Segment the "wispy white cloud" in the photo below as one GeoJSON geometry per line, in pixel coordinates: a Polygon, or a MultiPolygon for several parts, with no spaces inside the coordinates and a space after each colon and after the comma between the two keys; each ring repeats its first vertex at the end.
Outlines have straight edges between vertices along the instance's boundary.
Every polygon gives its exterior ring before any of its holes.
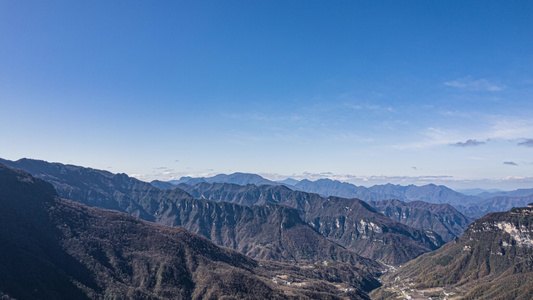
{"type": "Polygon", "coordinates": [[[498,138],[510,140],[517,139],[523,139],[527,137],[533,136],[533,120],[513,117],[496,117],[490,131],[490,138],[498,138]]]}
{"type": "Polygon", "coordinates": [[[469,90],[478,91],[482,91],[497,92],[506,89],[506,85],[501,85],[491,82],[486,79],[479,79],[475,80],[468,77],[465,78],[458,79],[451,81],[445,82],[444,85],[451,87],[469,90]]]}
{"type": "Polygon", "coordinates": [[[465,157],[470,160],[481,161],[486,161],[489,159],[485,157],[473,156],[467,156],[469,157],[465,157]]]}
{"type": "Polygon", "coordinates": [[[393,148],[401,150],[420,149],[433,147],[438,146],[454,144],[457,140],[461,140],[463,138],[458,138],[460,135],[456,130],[444,129],[432,127],[429,127],[422,132],[424,138],[418,141],[402,144],[397,144],[392,146],[393,148]]]}
{"type": "Polygon", "coordinates": [[[351,109],[356,110],[367,110],[385,112],[393,112],[394,110],[392,106],[383,106],[374,104],[362,103],[356,103],[358,104],[350,103],[344,103],[344,106],[351,109]]]}
{"type": "Polygon", "coordinates": [[[461,147],[479,146],[490,142],[507,141],[514,142],[521,146],[533,147],[533,139],[529,139],[533,134],[533,119],[510,115],[480,115],[470,122],[473,124],[464,124],[460,127],[456,124],[452,123],[442,127],[429,127],[420,131],[418,140],[392,146],[393,148],[401,150],[420,149],[429,148],[437,146],[449,145],[461,147]]]}

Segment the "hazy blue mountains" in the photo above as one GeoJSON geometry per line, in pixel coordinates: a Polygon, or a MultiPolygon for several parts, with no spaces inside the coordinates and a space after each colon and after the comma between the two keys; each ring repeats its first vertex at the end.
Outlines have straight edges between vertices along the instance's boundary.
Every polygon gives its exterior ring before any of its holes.
{"type": "Polygon", "coordinates": [[[490,198],[499,197],[522,197],[529,196],[533,195],[533,188],[531,189],[519,189],[512,191],[504,191],[488,192],[484,192],[476,195],[476,196],[485,200],[490,198]]]}
{"type": "MultiPolygon", "coordinates": [[[[474,203],[483,199],[476,196],[470,196],[460,193],[441,185],[430,184],[422,186],[411,185],[407,186],[388,184],[369,187],[357,186],[353,184],[329,179],[321,179],[314,181],[304,179],[299,181],[290,178],[284,181],[274,182],[255,174],[241,173],[236,173],[229,175],[222,174],[212,177],[204,177],[200,178],[184,177],[179,180],[168,181],[176,186],[181,183],[193,186],[201,182],[212,183],[231,183],[241,185],[253,184],[256,185],[278,185],[282,184],[294,190],[318,194],[325,197],[330,196],[335,196],[345,198],[357,198],[364,201],[377,201],[393,199],[397,199],[405,202],[416,201],[423,201],[431,203],[440,203],[459,204],[474,203]]],[[[159,181],[154,183],[159,187],[166,188],[172,188],[172,186],[165,185],[161,185],[159,181]]]]}
{"type": "Polygon", "coordinates": [[[479,218],[489,213],[494,212],[501,212],[509,210],[514,207],[521,207],[526,206],[533,201],[533,194],[528,196],[515,197],[507,196],[497,196],[486,199],[474,204],[460,205],[455,206],[462,212],[466,215],[472,216],[476,218],[479,218]]]}
{"type": "Polygon", "coordinates": [[[376,201],[393,199],[397,199],[405,202],[416,201],[422,201],[432,203],[464,204],[480,200],[473,196],[469,196],[459,193],[441,185],[430,184],[422,186],[409,185],[407,186],[388,184],[369,187],[356,186],[352,184],[328,179],[321,179],[316,181],[303,180],[294,185],[295,189],[307,192],[317,193],[324,196],[337,196],[347,198],[357,198],[366,201],[376,201]]]}
{"type": "Polygon", "coordinates": [[[219,174],[212,177],[183,177],[178,180],[172,180],[168,182],[175,185],[182,183],[190,185],[194,185],[201,182],[214,183],[229,183],[241,185],[253,184],[256,185],[280,185],[280,183],[273,181],[268,180],[257,174],[243,173],[237,172],[229,175],[225,174],[219,174]]]}
{"type": "MultiPolygon", "coordinates": [[[[282,184],[293,190],[319,194],[324,197],[331,196],[346,198],[357,198],[364,201],[379,201],[395,199],[405,202],[420,201],[436,204],[452,204],[464,215],[470,218],[479,218],[488,213],[508,210],[512,207],[519,207],[528,203],[528,196],[533,195],[533,189],[521,189],[513,191],[484,191],[479,189],[467,190],[477,195],[466,195],[441,185],[430,184],[422,186],[409,185],[405,186],[389,184],[368,187],[358,186],[345,182],[327,179],[322,179],[311,181],[305,179],[300,181],[289,178],[273,184],[282,184]]],[[[260,185],[273,183],[255,174],[236,173],[229,175],[224,175],[205,178],[197,178],[185,177],[174,183],[182,182],[177,185],[168,185],[169,182],[163,183],[157,182],[153,184],[161,188],[170,189],[177,187],[188,190],[188,186],[193,186],[201,182],[212,183],[237,183],[241,185],[253,184],[260,185]],[[233,178],[231,182],[224,178],[233,178]],[[246,178],[256,178],[253,180],[246,180],[246,178]]]]}

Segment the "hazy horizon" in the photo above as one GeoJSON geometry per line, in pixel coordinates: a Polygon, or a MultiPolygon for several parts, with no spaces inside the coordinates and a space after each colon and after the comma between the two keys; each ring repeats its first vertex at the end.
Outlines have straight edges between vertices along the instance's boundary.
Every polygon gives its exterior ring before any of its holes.
{"type": "Polygon", "coordinates": [[[480,188],[510,190],[533,187],[533,38],[533,1],[498,2],[450,1],[382,1],[378,2],[274,1],[115,2],[101,1],[82,2],[0,1],[0,103],[3,113],[0,120],[1,158],[15,160],[26,157],[124,173],[146,181],[178,179],[183,176],[197,177],[236,172],[255,173],[269,179],[288,177],[313,180],[327,178],[368,186],[387,183],[406,185],[441,184],[454,189],[480,188]]]}

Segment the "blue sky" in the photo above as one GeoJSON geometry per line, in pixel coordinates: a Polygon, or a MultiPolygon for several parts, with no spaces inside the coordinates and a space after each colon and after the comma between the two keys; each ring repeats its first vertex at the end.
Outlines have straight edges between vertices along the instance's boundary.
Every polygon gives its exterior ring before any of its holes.
{"type": "Polygon", "coordinates": [[[157,1],[0,1],[0,106],[3,112],[0,121],[1,158],[14,159],[25,157],[68,163],[130,174],[144,180],[173,179],[186,175],[199,176],[240,171],[258,173],[272,179],[329,177],[364,185],[384,183],[423,184],[431,182],[457,188],[477,187],[511,189],[533,187],[533,1],[157,1]]]}

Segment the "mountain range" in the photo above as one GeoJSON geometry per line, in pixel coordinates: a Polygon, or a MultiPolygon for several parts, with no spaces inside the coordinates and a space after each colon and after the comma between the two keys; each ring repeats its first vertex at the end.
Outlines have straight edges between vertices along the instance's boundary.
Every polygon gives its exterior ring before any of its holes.
{"type": "Polygon", "coordinates": [[[219,245],[232,248],[257,259],[267,259],[285,262],[303,262],[332,261],[345,262],[378,272],[379,265],[352,252],[327,239],[299,218],[299,214],[293,209],[272,204],[268,205],[251,207],[228,203],[222,203],[194,198],[183,190],[160,190],[145,182],[140,181],[123,174],[117,174],[76,166],[25,159],[14,162],[8,162],[10,166],[32,172],[34,176],[46,180],[52,184],[60,196],[88,205],[121,211],[148,221],[170,226],[180,226],[206,237],[219,245]]]}
{"type": "Polygon", "coordinates": [[[344,263],[336,266],[310,265],[304,267],[266,262],[259,262],[229,249],[217,246],[208,240],[180,227],[170,227],[144,221],[120,212],[91,207],[58,197],[51,185],[26,173],[0,165],[0,249],[0,294],[3,299],[229,299],[313,299],[321,298],[342,299],[368,299],[366,292],[380,285],[371,275],[344,263]]]}
{"type": "Polygon", "coordinates": [[[330,180],[273,183],[255,174],[238,173],[207,178],[183,178],[179,183],[156,181],[149,183],[121,174],[77,166],[27,159],[12,161],[0,160],[0,299],[170,299],[369,299],[461,297],[465,299],[530,299],[533,295],[533,207],[533,197],[526,189],[509,192],[495,191],[491,197],[464,196],[477,201],[453,205],[414,200],[420,198],[436,202],[449,198],[457,203],[462,195],[443,186],[427,185],[422,187],[385,185],[361,189],[352,185],[330,180]],[[297,190],[302,189],[338,190],[338,194],[356,191],[367,198],[389,196],[397,198],[366,201],[297,190]],[[476,221],[460,212],[478,216],[488,213],[476,221]],[[505,212],[490,213],[494,209],[509,210],[505,212]]]}
{"type": "MultiPolygon", "coordinates": [[[[335,196],[345,198],[357,198],[366,201],[376,201],[392,199],[396,199],[404,201],[422,201],[434,203],[464,204],[478,201],[480,198],[459,193],[444,186],[431,184],[420,186],[411,185],[407,186],[388,184],[369,187],[357,186],[350,183],[327,179],[321,179],[314,181],[304,179],[299,181],[289,178],[283,181],[277,182],[268,180],[256,174],[240,173],[234,173],[229,175],[221,174],[211,177],[203,177],[199,178],[187,177],[183,177],[178,180],[173,180],[166,182],[175,185],[182,183],[193,186],[201,182],[212,183],[231,183],[241,185],[253,184],[256,185],[284,185],[294,190],[318,194],[322,196],[335,196]]],[[[172,188],[172,186],[165,185],[161,188],[172,188]]],[[[162,182],[154,181],[154,186],[162,182]]]]}
{"type": "Polygon", "coordinates": [[[256,174],[236,173],[228,175],[223,174],[210,177],[195,178],[189,177],[184,177],[179,180],[167,182],[156,181],[152,182],[156,187],[164,189],[172,189],[180,184],[195,185],[200,182],[215,183],[235,183],[241,185],[253,184],[258,185],[284,185],[294,190],[318,194],[324,197],[331,196],[346,198],[357,198],[364,201],[400,200],[404,202],[421,201],[437,204],[451,204],[467,217],[473,219],[477,219],[488,213],[510,210],[509,204],[513,207],[519,207],[527,203],[528,196],[533,196],[533,189],[522,189],[510,191],[472,189],[465,191],[476,195],[466,195],[441,185],[430,184],[422,186],[411,185],[407,186],[388,184],[369,187],[357,186],[350,183],[327,179],[320,179],[312,182],[306,179],[300,181],[290,178],[282,181],[274,182],[266,179],[256,174]],[[506,201],[503,197],[508,197],[506,201]]]}
{"type": "Polygon", "coordinates": [[[183,177],[178,180],[172,180],[167,182],[176,185],[183,183],[190,185],[194,185],[201,182],[214,183],[229,183],[241,185],[253,184],[256,185],[280,185],[280,183],[266,179],[261,176],[256,174],[236,172],[238,173],[228,174],[219,174],[212,177],[183,177]]]}
{"type": "Polygon", "coordinates": [[[456,208],[464,214],[472,217],[477,219],[489,213],[494,212],[500,212],[507,211],[514,207],[521,207],[526,206],[533,201],[533,195],[529,195],[527,196],[519,196],[515,197],[507,196],[495,196],[481,201],[474,204],[456,205],[456,208]]]}
{"type": "Polygon", "coordinates": [[[361,255],[391,264],[401,264],[423,253],[436,249],[443,244],[442,238],[433,232],[425,230],[415,229],[394,221],[378,212],[365,202],[357,199],[347,199],[336,197],[322,197],[317,194],[295,191],[283,186],[276,186],[266,185],[258,186],[250,184],[243,186],[226,183],[210,183],[202,182],[190,187],[183,183],[177,186],[186,191],[194,197],[221,202],[230,202],[248,206],[275,203],[294,208],[299,211],[301,217],[317,231],[329,239],[361,255]]]}
{"type": "MultiPolygon", "coordinates": [[[[26,159],[15,161],[2,160],[9,166],[27,171],[37,177],[48,181],[54,186],[59,196],[92,206],[122,211],[145,220],[172,226],[181,226],[202,235],[223,246],[227,246],[259,259],[275,259],[281,261],[297,261],[336,260],[357,264],[368,265],[357,254],[390,264],[401,264],[423,253],[436,249],[444,243],[436,233],[412,228],[392,220],[378,213],[367,204],[357,199],[351,200],[332,197],[324,198],[318,195],[291,190],[283,186],[246,186],[258,193],[264,193],[265,197],[258,195],[251,198],[254,202],[236,201],[231,205],[210,199],[196,199],[185,191],[178,188],[171,190],[161,190],[149,184],[127,176],[83,167],[26,159]],[[257,226],[257,224],[271,224],[272,228],[282,228],[272,232],[265,226],[257,226]],[[332,241],[334,245],[315,250],[316,244],[329,245],[332,241]],[[254,208],[250,205],[262,205],[271,203],[268,207],[254,208]],[[274,209],[272,204],[288,206],[284,208],[274,209]],[[356,253],[347,255],[343,247],[356,253]],[[298,240],[298,236],[315,237],[298,240]],[[281,224],[295,224],[289,228],[281,224]],[[290,213],[291,208],[299,213],[290,213]],[[349,208],[350,214],[343,216],[349,208]],[[303,243],[296,245],[296,241],[303,243]]],[[[243,186],[226,184],[238,189],[243,186]]],[[[199,183],[206,186],[210,183],[199,183]]]]}

